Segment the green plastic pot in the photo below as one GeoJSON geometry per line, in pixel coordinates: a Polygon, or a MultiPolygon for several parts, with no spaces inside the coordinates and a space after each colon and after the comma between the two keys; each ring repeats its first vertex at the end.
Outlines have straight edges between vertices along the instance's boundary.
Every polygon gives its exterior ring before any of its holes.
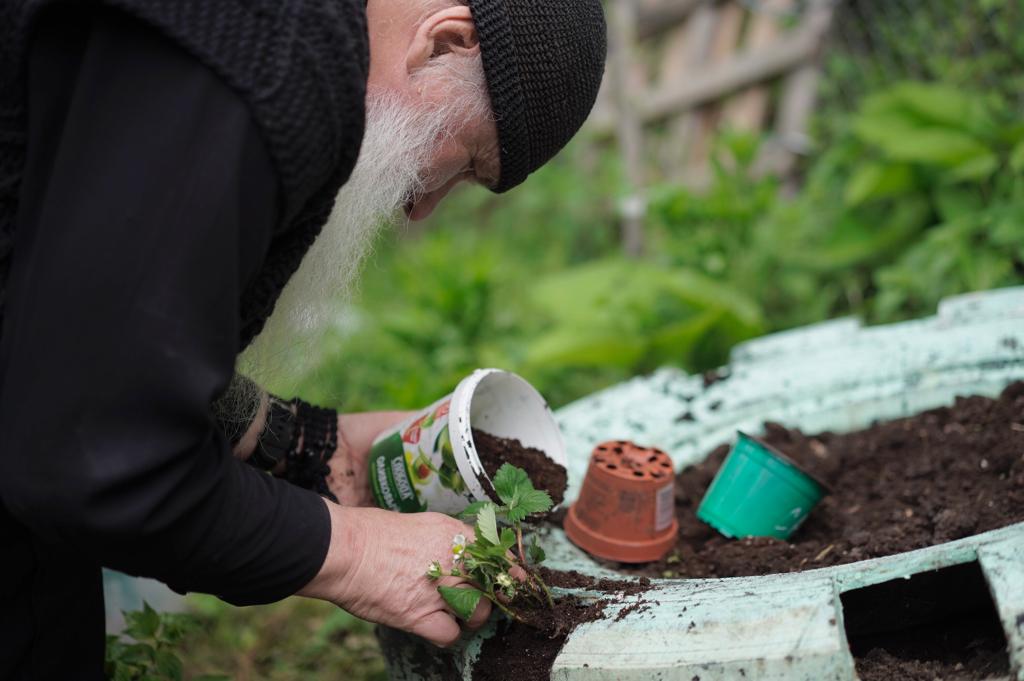
{"type": "Polygon", "coordinates": [[[826,493],[825,486],[803,471],[784,455],[754,437],[739,432],[737,441],[706,493],[697,511],[698,518],[728,537],[771,537],[786,539],[796,530],[826,493]]]}

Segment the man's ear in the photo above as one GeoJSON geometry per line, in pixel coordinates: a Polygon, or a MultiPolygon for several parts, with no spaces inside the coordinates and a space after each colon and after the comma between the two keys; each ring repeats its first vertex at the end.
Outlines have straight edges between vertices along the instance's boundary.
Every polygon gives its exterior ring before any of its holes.
{"type": "Polygon", "coordinates": [[[459,5],[436,12],[429,16],[418,26],[407,55],[407,69],[410,73],[423,66],[431,59],[449,53],[474,54],[479,51],[479,42],[474,22],[468,6],[459,5]]]}

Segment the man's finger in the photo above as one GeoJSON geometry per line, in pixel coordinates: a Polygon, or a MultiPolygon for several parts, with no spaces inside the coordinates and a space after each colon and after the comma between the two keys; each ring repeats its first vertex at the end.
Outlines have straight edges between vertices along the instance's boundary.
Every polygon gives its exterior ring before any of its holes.
{"type": "Polygon", "coordinates": [[[411,633],[419,636],[438,647],[448,647],[454,644],[460,637],[461,629],[453,616],[443,611],[435,611],[422,619],[412,628],[411,633]]]}
{"type": "Polygon", "coordinates": [[[465,626],[470,630],[474,630],[478,629],[486,622],[490,615],[492,607],[491,601],[484,595],[480,600],[472,616],[465,622],[465,626]]]}

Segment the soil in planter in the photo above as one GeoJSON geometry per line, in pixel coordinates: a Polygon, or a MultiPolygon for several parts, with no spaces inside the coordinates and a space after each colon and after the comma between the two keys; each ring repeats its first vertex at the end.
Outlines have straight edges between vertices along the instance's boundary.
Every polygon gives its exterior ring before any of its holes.
{"type": "Polygon", "coordinates": [[[895,654],[882,648],[873,649],[864,657],[856,661],[857,674],[860,681],[892,681],[896,679],[903,681],[980,681],[988,679],[1007,679],[1009,670],[1005,651],[986,647],[987,640],[978,638],[973,630],[969,630],[967,639],[957,648],[934,649],[922,652],[912,652],[917,639],[909,641],[907,647],[897,650],[895,654]],[[916,656],[936,655],[929,659],[920,659],[916,656]],[[905,654],[913,655],[909,660],[899,656],[905,654]]]}
{"type": "MultiPolygon", "coordinates": [[[[695,511],[729,449],[723,445],[711,453],[706,461],[682,472],[676,480],[677,515],[680,525],[678,544],[666,559],[642,566],[609,564],[623,573],[653,577],[725,577],[787,572],[829,566],[916,549],[1024,521],[1024,382],[1009,386],[997,400],[980,397],[959,398],[954,405],[874,426],[854,433],[809,435],[775,424],[767,424],[767,440],[834,488],[789,542],[763,538],[729,541],[695,518],[695,511]]],[[[982,679],[1005,668],[1005,652],[990,644],[986,627],[965,622],[965,629],[945,633],[935,649],[921,650],[920,630],[905,641],[870,649],[857,660],[858,674],[867,681],[882,679],[982,679]]],[[[484,643],[473,681],[549,679],[551,665],[574,626],[603,616],[604,603],[585,608],[563,601],[551,616],[564,630],[553,637],[545,630],[507,621],[496,636],[484,643]]],[[[651,583],[593,579],[579,573],[542,570],[542,576],[550,585],[618,593],[616,598],[635,597],[629,608],[646,608],[642,593],[651,583]]],[[[537,488],[545,488],[526,463],[537,488]]],[[[559,524],[564,512],[553,516],[552,522],[559,524]]]]}
{"type": "Polygon", "coordinates": [[[984,575],[978,563],[972,562],[918,574],[908,579],[900,578],[846,592],[841,595],[846,637],[855,660],[858,677],[863,681],[886,681],[893,679],[916,681],[963,681],[1009,677],[1009,661],[1006,639],[984,575]]]}
{"type": "MultiPolygon", "coordinates": [[[[506,620],[501,623],[495,636],[484,642],[479,659],[474,667],[473,681],[548,681],[554,661],[569,635],[580,624],[604,618],[604,608],[610,603],[605,599],[586,603],[567,598],[557,600],[555,609],[542,608],[523,613],[528,623],[506,620]]],[[[650,580],[623,580],[595,579],[574,571],[562,572],[541,568],[541,576],[549,586],[586,589],[616,594],[616,599],[632,595],[637,601],[630,608],[643,606],[642,593],[650,588],[650,580]]]]}
{"type": "Polygon", "coordinates": [[[664,560],[640,566],[611,564],[623,573],[662,577],[726,577],[785,572],[824,567],[926,547],[1024,521],[1024,381],[1008,386],[997,400],[978,396],[958,398],[954,405],[883,423],[853,433],[807,435],[774,423],[766,424],[766,440],[834,488],[788,542],[769,538],[727,539],[696,518],[696,509],[729,450],[725,445],[714,450],[704,462],[680,472],[676,481],[677,516],[680,528],[677,545],[664,560]]]}
{"type": "MultiPolygon", "coordinates": [[[[474,428],[472,434],[477,453],[487,475],[493,479],[502,464],[508,463],[526,471],[536,489],[547,491],[556,505],[562,503],[567,483],[567,474],[566,469],[549,458],[545,453],[538,449],[526,447],[517,440],[498,437],[474,428]]],[[[498,502],[496,495],[491,495],[498,502]]]]}
{"type": "Polygon", "coordinates": [[[962,617],[954,621],[887,635],[884,641],[863,653],[854,650],[857,674],[860,681],[891,681],[896,678],[905,681],[975,681],[989,679],[1007,679],[1010,671],[1005,638],[997,620],[977,617],[962,617]]]}

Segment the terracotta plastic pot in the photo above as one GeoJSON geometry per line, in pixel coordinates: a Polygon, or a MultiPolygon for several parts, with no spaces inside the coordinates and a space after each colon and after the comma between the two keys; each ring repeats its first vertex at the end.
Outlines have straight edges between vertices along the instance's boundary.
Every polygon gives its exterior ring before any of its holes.
{"type": "Polygon", "coordinates": [[[659,559],[675,544],[678,527],[674,510],[674,468],[670,457],[659,449],[642,447],[626,441],[610,441],[598,445],[592,453],[587,473],[578,500],[568,511],[564,524],[565,532],[571,541],[588,553],[606,559],[629,563],[647,562],[659,559]]]}

